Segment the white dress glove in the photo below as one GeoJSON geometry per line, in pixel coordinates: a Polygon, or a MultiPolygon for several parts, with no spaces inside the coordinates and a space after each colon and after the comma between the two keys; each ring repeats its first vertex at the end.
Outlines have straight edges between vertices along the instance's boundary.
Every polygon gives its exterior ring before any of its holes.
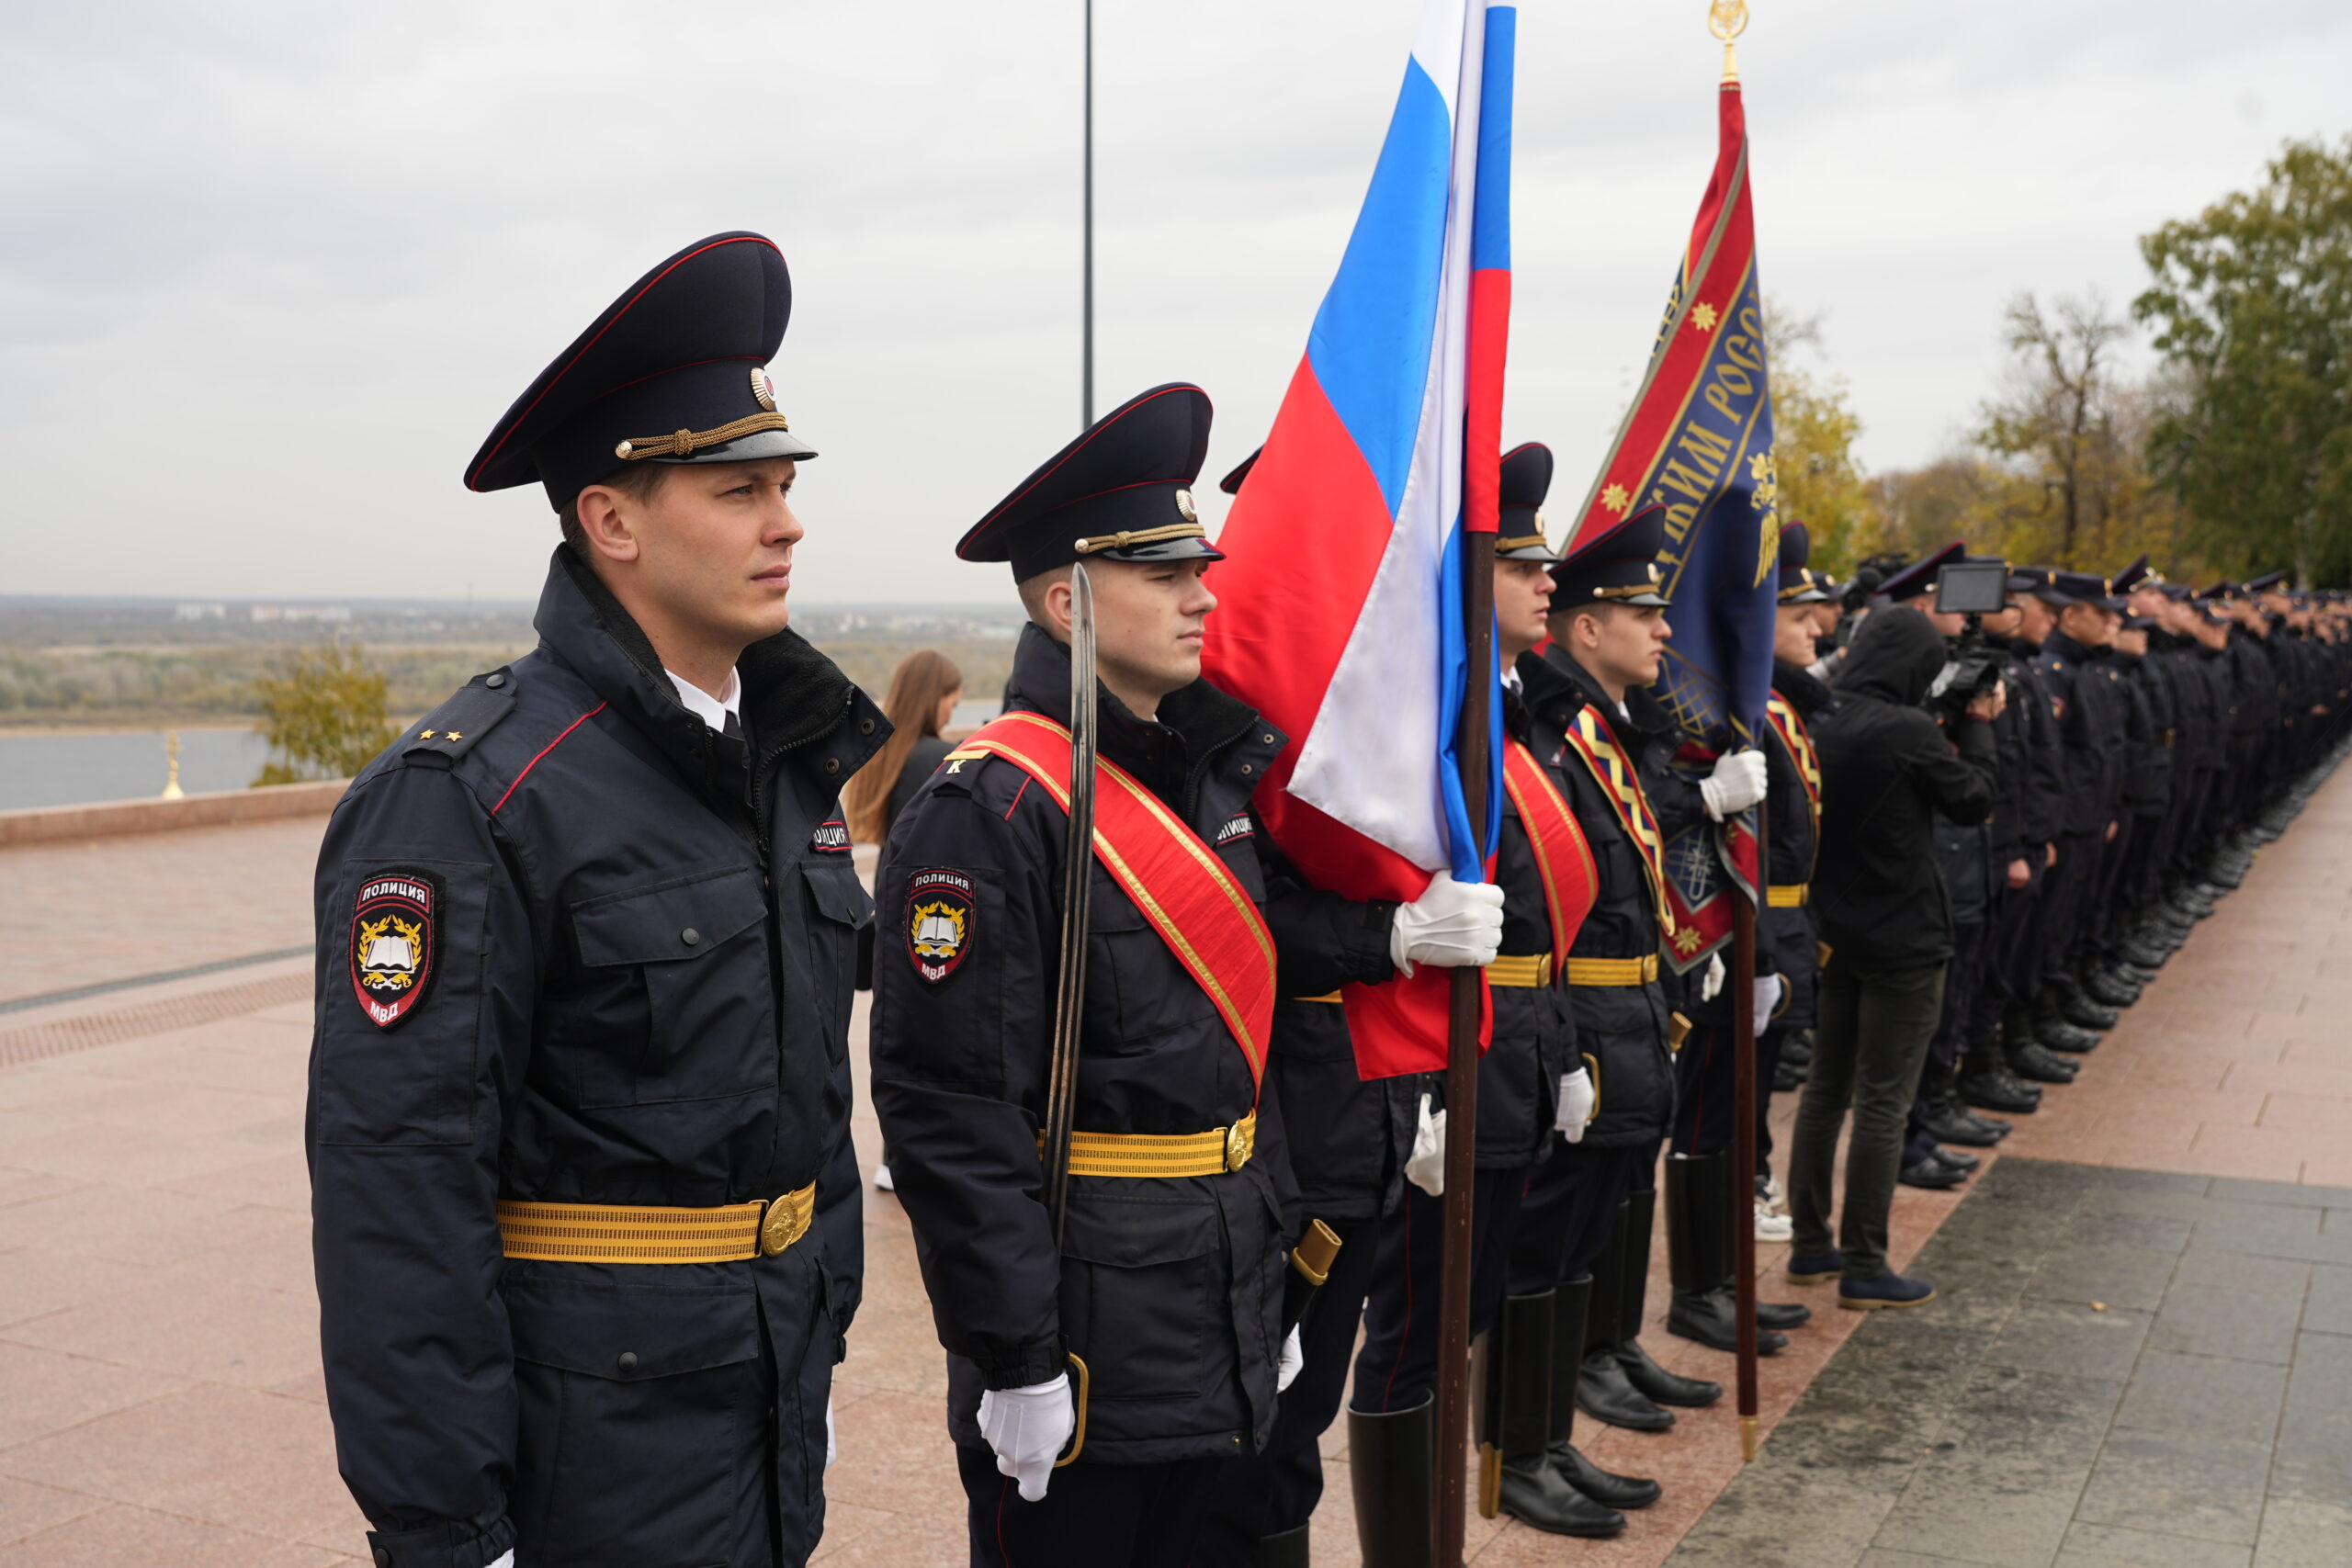
{"type": "Polygon", "coordinates": [[[984,1391],[977,1416],[983,1438],[996,1455],[999,1472],[1015,1480],[1020,1497],[1032,1503],[1045,1498],[1052,1468],[1075,1427],[1075,1412],[1066,1372],[1045,1383],[1019,1389],[984,1391]]]}
{"type": "Polygon", "coordinates": [[[1448,871],[1439,871],[1418,899],[1396,908],[1389,953],[1400,973],[1410,977],[1416,964],[1426,962],[1441,967],[1482,967],[1492,962],[1498,950],[1502,932],[1504,897],[1498,886],[1484,883],[1457,883],[1448,871]]]}
{"type": "Polygon", "coordinates": [[[1560,1080],[1555,1127],[1572,1144],[1579,1143],[1596,1109],[1598,1092],[1587,1068],[1580,1066],[1572,1072],[1563,1075],[1560,1080]]]}
{"type": "Polygon", "coordinates": [[[1723,989],[1727,978],[1727,972],[1719,951],[1710,957],[1709,964],[1702,978],[1700,999],[1703,1002],[1713,1000],[1723,989]]]}
{"type": "Polygon", "coordinates": [[[486,1568],[514,1568],[514,1551],[510,1547],[500,1558],[486,1565],[486,1568]]]}
{"type": "Polygon", "coordinates": [[[1281,1348],[1277,1373],[1277,1392],[1286,1391],[1304,1368],[1304,1356],[1299,1326],[1294,1325],[1290,1330],[1281,1348]]]}
{"type": "Polygon", "coordinates": [[[1432,1116],[1430,1095],[1424,1093],[1419,1100],[1419,1117],[1412,1151],[1405,1165],[1406,1179],[1431,1197],[1442,1197],[1444,1189],[1446,1111],[1439,1110],[1432,1116]]]}
{"type": "Polygon", "coordinates": [[[826,1446],[824,1468],[827,1472],[833,1466],[837,1456],[837,1448],[833,1402],[829,1389],[825,1416],[826,1446]]]}
{"type": "Polygon", "coordinates": [[[1766,798],[1768,769],[1764,753],[1753,749],[1719,755],[1709,777],[1701,781],[1699,786],[1708,816],[1720,822],[1766,798]]]}
{"type": "Polygon", "coordinates": [[[1777,1008],[1783,990],[1783,984],[1781,975],[1773,974],[1758,977],[1754,994],[1753,1023],[1755,1033],[1760,1037],[1767,1030],[1773,1012],[1777,1008]]]}

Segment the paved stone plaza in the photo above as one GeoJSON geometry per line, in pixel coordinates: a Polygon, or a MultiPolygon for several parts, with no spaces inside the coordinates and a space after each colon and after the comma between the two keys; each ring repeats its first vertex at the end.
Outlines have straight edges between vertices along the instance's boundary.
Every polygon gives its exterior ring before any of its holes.
{"type": "MultiPolygon", "coordinates": [[[[1916,1313],[1861,1315],[1837,1311],[1832,1288],[1778,1285],[1779,1248],[1758,1249],[1770,1296],[1811,1303],[1816,1321],[1764,1367],[1765,1452],[1742,1474],[1728,1408],[1690,1413],[1672,1435],[1598,1434],[1589,1446],[1600,1463],[1659,1477],[1668,1495],[1611,1543],[1561,1542],[1510,1525],[1473,1521],[1476,1563],[1725,1564],[1812,1568],[2209,1568],[2352,1562],[2352,771],[2334,781],[2048,1107],[1960,1194],[1901,1193],[1894,1251],[1935,1279],[1943,1299],[1916,1313]]],[[[305,942],[316,819],[0,851],[0,1568],[139,1564],[272,1568],[358,1561],[362,1524],[336,1477],[319,1373],[300,1122],[310,1012],[304,960],[232,964],[159,984],[119,984],[282,951],[305,942]]],[[[887,1196],[869,1201],[867,1293],[838,1388],[841,1451],[823,1562],[913,1568],[962,1562],[961,1503],[940,1415],[944,1379],[902,1214],[887,1196]]],[[[1315,1525],[1317,1562],[1354,1562],[1342,1428],[1329,1438],[1331,1490],[1315,1525]]],[[[1645,1343],[1676,1369],[1727,1379],[1729,1360],[1668,1337],[1654,1320],[1645,1343]]],[[[1662,1236],[1650,1308],[1666,1307],[1662,1236]]],[[[862,1115],[855,1134],[871,1163],[876,1130],[862,1115]]]]}

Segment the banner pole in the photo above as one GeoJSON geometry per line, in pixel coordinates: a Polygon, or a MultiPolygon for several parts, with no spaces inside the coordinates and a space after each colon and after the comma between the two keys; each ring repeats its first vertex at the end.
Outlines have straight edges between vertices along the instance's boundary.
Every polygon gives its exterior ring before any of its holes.
{"type": "MultiPolygon", "coordinates": [[[[1469,1442],[1469,1342],[1480,1024],[1484,1010],[1482,970],[1457,967],[1451,972],[1445,1160],[1435,1453],[1434,1563],[1443,1565],[1462,1562],[1466,1524],[1465,1467],[1469,1442]]],[[[1490,788],[1488,743],[1494,686],[1493,604],[1494,532],[1464,530],[1462,539],[1466,666],[1469,671],[1459,746],[1463,793],[1474,823],[1484,822],[1490,788]]]]}
{"type": "MultiPolygon", "coordinates": [[[[1756,1167],[1757,1034],[1754,1014],[1758,953],[1756,893],[1736,888],[1734,998],[1734,1129],[1732,1160],[1736,1342],[1736,1400],[1743,1462],[1754,1461],[1758,1442],[1758,1327],[1753,1186],[1756,1167]]],[[[1754,807],[1758,890],[1769,880],[1769,850],[1765,809],[1754,807]]]]}

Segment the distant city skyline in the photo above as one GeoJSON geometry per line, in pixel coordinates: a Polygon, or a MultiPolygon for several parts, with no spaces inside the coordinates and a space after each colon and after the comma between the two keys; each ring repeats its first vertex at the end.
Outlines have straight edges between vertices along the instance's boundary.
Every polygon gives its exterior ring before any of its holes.
{"type": "MultiPolygon", "coordinates": [[[[263,0],[223,9],[124,0],[14,17],[0,62],[0,408],[15,458],[1,586],[10,592],[209,600],[532,599],[557,533],[541,493],[467,494],[458,475],[484,432],[537,370],[643,268],[700,233],[748,226],[777,238],[795,274],[795,320],[774,368],[787,410],[822,454],[803,474],[802,603],[1011,603],[1003,570],[955,562],[954,539],[1075,428],[1078,412],[1078,0],[826,8],[722,0],[660,27],[608,1],[322,8],[263,0]]],[[[2341,136],[2352,11],[2318,1],[1986,1],[1961,9],[1858,0],[1756,0],[1742,44],[1765,293],[1824,326],[1803,365],[1847,378],[1872,468],[1922,464],[1954,441],[1999,377],[2001,310],[2014,294],[2100,292],[2122,308],[2142,284],[2138,235],[2256,182],[2286,137],[2341,136]]],[[[1262,438],[1351,224],[1396,90],[1419,0],[1099,0],[1099,405],[1164,379],[1199,380],[1219,410],[1201,499],[1212,525],[1223,513],[1212,480],[1262,438]]],[[[1718,62],[1702,0],[1581,6],[1521,5],[1509,440],[1544,439],[1560,454],[1555,519],[1574,508],[1637,378],[1712,158],[1718,62]]]]}

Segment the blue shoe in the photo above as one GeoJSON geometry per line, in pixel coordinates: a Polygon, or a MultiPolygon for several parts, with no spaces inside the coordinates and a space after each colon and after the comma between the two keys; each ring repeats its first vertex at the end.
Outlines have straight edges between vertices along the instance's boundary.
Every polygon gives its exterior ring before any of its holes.
{"type": "Polygon", "coordinates": [[[1935,1288],[1924,1280],[1905,1278],[1889,1269],[1873,1280],[1840,1281],[1839,1305],[1847,1310],[1865,1311],[1917,1306],[1935,1298],[1935,1288]]]}
{"type": "Polygon", "coordinates": [[[1842,1253],[1834,1249],[1814,1255],[1792,1255],[1786,1265],[1786,1278],[1792,1284],[1809,1285],[1821,1283],[1839,1277],[1842,1273],[1843,1262],[1842,1253]]]}

